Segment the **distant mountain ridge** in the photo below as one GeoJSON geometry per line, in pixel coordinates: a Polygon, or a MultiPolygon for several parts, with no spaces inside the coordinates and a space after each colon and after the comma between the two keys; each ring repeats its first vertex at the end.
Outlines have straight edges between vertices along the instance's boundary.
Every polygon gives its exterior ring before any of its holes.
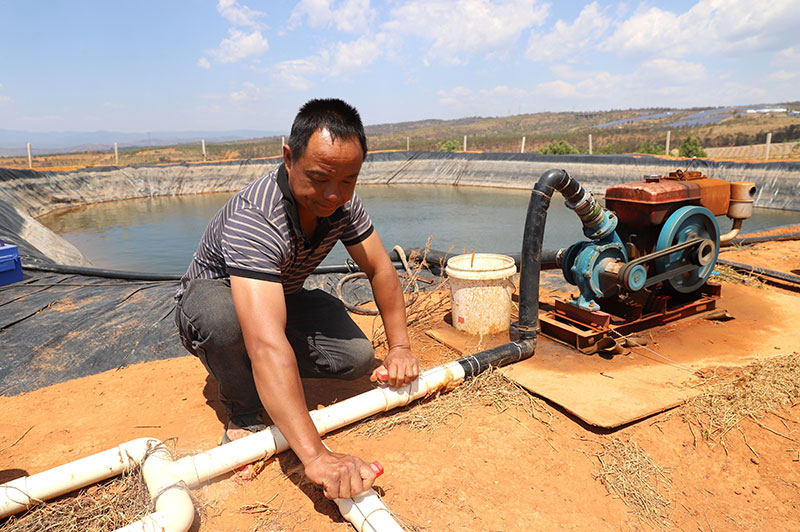
{"type": "Polygon", "coordinates": [[[32,152],[36,155],[90,151],[103,151],[113,149],[114,142],[118,143],[119,148],[128,148],[183,144],[199,142],[204,138],[207,143],[233,141],[276,136],[287,133],[272,131],[246,130],[216,131],[164,131],[142,132],[119,132],[102,130],[89,132],[68,131],[58,132],[33,132],[17,130],[0,129],[0,156],[22,156],[27,154],[27,142],[32,144],[32,152]]]}
{"type": "MultiPolygon", "coordinates": [[[[395,137],[395,143],[388,147],[393,149],[406,145],[407,138],[447,138],[460,140],[462,135],[473,137],[509,137],[535,134],[557,136],[589,133],[593,130],[610,132],[622,128],[635,128],[654,131],[670,128],[689,128],[718,123],[737,114],[776,112],[797,117],[800,100],[794,102],[732,106],[714,106],[683,108],[649,108],[582,111],[541,112],[506,116],[487,117],[473,116],[454,119],[430,119],[369,125],[365,126],[366,135],[374,137],[395,137]]],[[[122,148],[139,148],[199,143],[202,138],[208,143],[252,140],[285,135],[288,139],[288,132],[252,130],[208,131],[161,131],[128,133],[111,131],[75,132],[31,132],[16,130],[0,129],[0,157],[26,155],[26,142],[31,142],[33,155],[113,150],[114,141],[122,148]]]]}

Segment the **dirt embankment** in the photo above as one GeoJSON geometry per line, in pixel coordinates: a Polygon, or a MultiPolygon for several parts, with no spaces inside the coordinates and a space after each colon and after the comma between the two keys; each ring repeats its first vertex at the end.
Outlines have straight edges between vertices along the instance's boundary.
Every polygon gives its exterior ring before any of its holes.
{"type": "MultiPolygon", "coordinates": [[[[0,169],[0,237],[37,255],[64,264],[85,265],[89,262],[80,252],[36,221],[36,217],[61,208],[100,202],[134,198],[237,190],[273,168],[281,160],[274,158],[200,164],[130,167],[109,167],[60,172],[40,172],[0,169]]],[[[692,161],[675,161],[646,156],[546,156],[531,154],[493,154],[417,152],[371,153],[364,164],[360,178],[360,184],[435,184],[530,189],[541,174],[552,167],[564,168],[594,193],[602,194],[608,186],[641,179],[645,175],[662,175],[675,169],[676,165],[688,165],[692,161]]],[[[719,163],[711,161],[697,161],[694,165],[710,177],[754,181],[758,188],[756,206],[800,211],[800,163],[759,164],[719,163]]]]}

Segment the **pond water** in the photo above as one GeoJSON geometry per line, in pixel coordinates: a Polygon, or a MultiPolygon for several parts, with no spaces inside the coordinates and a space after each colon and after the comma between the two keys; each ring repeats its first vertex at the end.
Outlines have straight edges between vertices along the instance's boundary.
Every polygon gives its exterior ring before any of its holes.
{"type": "MultiPolygon", "coordinates": [[[[56,212],[40,218],[41,222],[80,249],[96,267],[146,272],[177,273],[185,271],[208,222],[232,193],[137,199],[97,204],[56,212]]],[[[517,252],[521,249],[523,229],[530,191],[427,185],[364,185],[357,189],[387,249],[397,245],[405,247],[422,247],[430,236],[433,249],[461,252],[517,252]]],[[[556,195],[548,212],[544,249],[564,247],[584,238],[578,217],[564,206],[562,197],[556,195]]],[[[744,232],[800,222],[800,213],[757,208],[754,217],[744,223],[744,232]]],[[[341,264],[348,257],[344,246],[338,244],[322,264],[341,264]]],[[[731,222],[722,216],[718,220],[724,233],[728,231],[731,222]]]]}

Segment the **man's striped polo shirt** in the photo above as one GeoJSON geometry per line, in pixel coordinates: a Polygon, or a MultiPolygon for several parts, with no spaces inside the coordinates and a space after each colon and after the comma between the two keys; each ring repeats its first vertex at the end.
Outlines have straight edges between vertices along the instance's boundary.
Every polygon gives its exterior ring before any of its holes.
{"type": "Polygon", "coordinates": [[[285,294],[298,293],[306,279],[327,255],[339,239],[347,246],[356,244],[367,238],[374,230],[370,219],[357,195],[327,218],[319,218],[313,238],[306,237],[300,223],[297,207],[289,186],[287,169],[282,165],[256,180],[232,197],[212,219],[206,229],[175,297],[180,299],[190,280],[225,278],[232,275],[282,283],[285,294]]]}

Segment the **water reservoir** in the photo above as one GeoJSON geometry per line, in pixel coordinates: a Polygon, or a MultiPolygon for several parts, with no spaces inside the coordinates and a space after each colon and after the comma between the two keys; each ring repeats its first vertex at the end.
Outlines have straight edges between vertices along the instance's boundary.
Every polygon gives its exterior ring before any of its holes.
{"type": "MultiPolygon", "coordinates": [[[[38,220],[79,248],[97,267],[148,272],[181,272],[186,269],[208,221],[233,193],[148,198],[102,203],[60,211],[42,217],[38,220]]],[[[357,190],[388,250],[393,246],[423,246],[429,236],[433,237],[432,248],[462,252],[507,252],[520,250],[524,223],[530,191],[441,185],[364,185],[357,190]]],[[[546,249],[566,246],[584,238],[576,214],[564,207],[562,198],[555,196],[549,210],[544,245],[546,249]]],[[[754,218],[745,221],[743,232],[797,222],[797,212],[755,208],[754,218]]],[[[323,264],[341,264],[348,256],[342,245],[338,244],[323,264]]],[[[722,216],[719,220],[722,232],[729,230],[730,221],[722,216]]]]}

